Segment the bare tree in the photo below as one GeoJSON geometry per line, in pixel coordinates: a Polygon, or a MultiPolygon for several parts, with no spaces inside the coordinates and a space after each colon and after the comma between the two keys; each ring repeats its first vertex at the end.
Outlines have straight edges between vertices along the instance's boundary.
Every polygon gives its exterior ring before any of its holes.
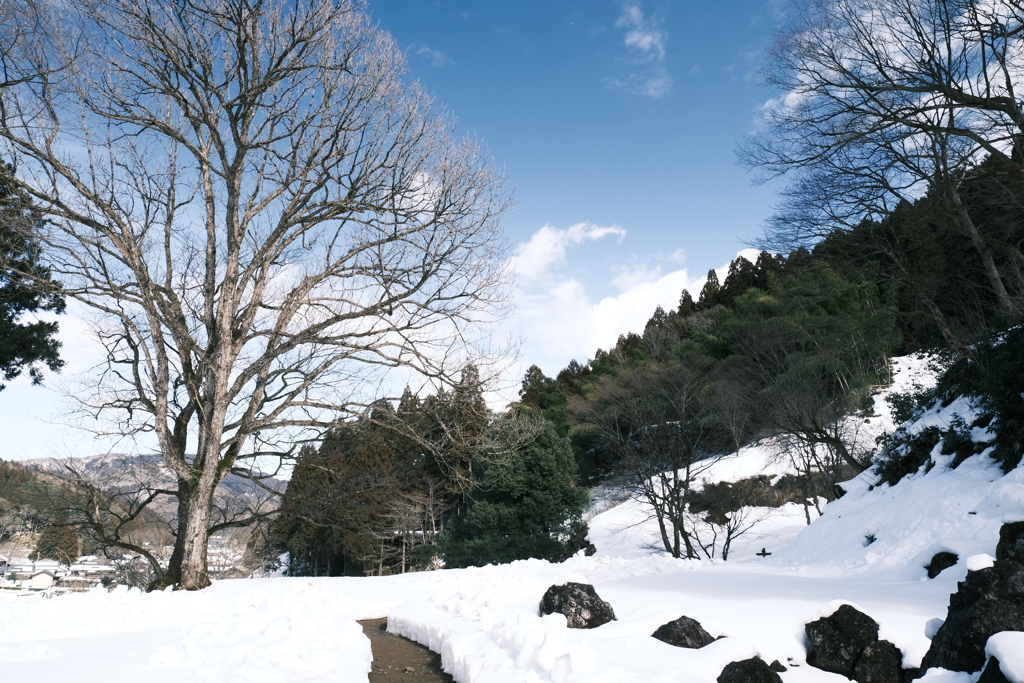
{"type": "Polygon", "coordinates": [[[66,284],[66,295],[95,311],[107,360],[84,407],[111,420],[122,435],[154,435],[161,455],[176,476],[177,536],[166,579],[184,589],[204,588],[215,491],[229,471],[259,480],[270,458],[288,457],[295,442],[314,437],[335,420],[365,407],[388,369],[399,368],[444,385],[491,336],[487,323],[505,314],[505,248],[499,221],[510,204],[499,177],[473,141],[453,141],[452,124],[405,75],[403,57],[386,34],[374,28],[356,0],[305,3],[208,0],[159,3],[98,0],[67,7],[49,6],[60,47],[18,67],[41,77],[0,90],[2,151],[16,160],[24,186],[48,220],[41,240],[55,276],[66,284]]]}
{"type": "Polygon", "coordinates": [[[769,58],[766,78],[781,94],[762,111],[766,129],[743,146],[741,157],[768,178],[790,173],[794,178],[784,193],[782,209],[769,225],[770,239],[775,245],[805,243],[844,227],[854,227],[866,217],[887,216],[902,202],[920,197],[929,189],[941,199],[953,223],[973,244],[1003,315],[1019,314],[1022,283],[1016,275],[1018,268],[999,264],[1024,262],[1020,246],[987,233],[968,209],[963,196],[963,185],[985,157],[996,158],[1004,172],[1020,173],[1024,138],[1024,104],[1018,92],[1024,49],[1024,4],[1014,0],[980,3],[961,0],[814,0],[793,8],[791,24],[781,34],[769,58]]]}
{"type": "Polygon", "coordinates": [[[695,543],[709,560],[719,556],[724,561],[728,560],[734,540],[750,532],[759,524],[771,515],[770,508],[759,508],[730,501],[723,501],[716,506],[715,496],[701,495],[701,504],[715,506],[699,514],[690,511],[692,533],[695,543]]]}
{"type": "Polygon", "coordinates": [[[696,541],[694,522],[699,518],[690,514],[688,508],[701,475],[731,450],[732,441],[728,429],[719,422],[714,412],[714,391],[708,373],[679,364],[645,365],[626,367],[619,375],[603,377],[598,383],[592,398],[574,397],[570,409],[576,421],[600,436],[613,451],[621,469],[627,474],[628,486],[634,498],[648,505],[657,524],[664,549],[675,557],[699,557],[700,545],[696,541]]]}

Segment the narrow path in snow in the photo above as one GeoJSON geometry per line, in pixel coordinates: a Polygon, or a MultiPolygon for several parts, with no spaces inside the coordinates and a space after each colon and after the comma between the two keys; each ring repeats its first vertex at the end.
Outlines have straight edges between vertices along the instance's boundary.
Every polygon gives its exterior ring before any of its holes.
{"type": "Polygon", "coordinates": [[[417,643],[386,631],[387,619],[381,619],[359,621],[370,641],[373,657],[372,669],[369,675],[369,683],[398,683],[402,682],[431,683],[453,683],[452,677],[441,670],[440,655],[417,643]]]}

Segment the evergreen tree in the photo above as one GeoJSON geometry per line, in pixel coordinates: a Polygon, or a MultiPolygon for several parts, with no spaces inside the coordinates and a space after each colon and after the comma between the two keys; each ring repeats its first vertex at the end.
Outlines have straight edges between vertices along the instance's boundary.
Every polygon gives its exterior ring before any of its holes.
{"type": "MultiPolygon", "coordinates": [[[[59,356],[60,343],[56,338],[58,326],[55,322],[38,321],[30,323],[19,322],[21,316],[46,311],[62,314],[65,305],[58,286],[51,278],[49,271],[40,263],[41,248],[33,236],[40,220],[27,197],[15,190],[12,180],[13,168],[0,162],[0,372],[5,380],[13,380],[27,368],[34,385],[42,381],[41,364],[56,372],[64,365],[59,356]]],[[[0,391],[6,386],[0,382],[0,391]]]]}
{"type": "Polygon", "coordinates": [[[681,294],[678,312],[679,316],[686,317],[696,312],[696,306],[691,295],[687,289],[684,289],[681,294]]]}
{"type": "Polygon", "coordinates": [[[66,520],[60,517],[54,517],[49,520],[40,533],[37,542],[35,557],[39,559],[53,559],[64,565],[69,565],[76,561],[80,554],[80,540],[74,528],[66,524],[66,520]]]}
{"type": "Polygon", "coordinates": [[[719,303],[720,284],[719,279],[715,270],[711,269],[708,273],[706,282],[701,291],[697,306],[698,310],[705,311],[713,307],[719,303]]]}
{"type": "MultiPolygon", "coordinates": [[[[551,560],[561,560],[569,548],[570,539],[583,537],[586,532],[581,516],[588,500],[587,490],[574,486],[576,467],[568,441],[558,436],[552,424],[544,423],[536,437],[509,454],[485,459],[477,464],[478,477],[469,508],[451,520],[438,541],[447,564],[455,567],[502,563],[533,557],[551,560]]],[[[501,431],[512,426],[499,422],[497,441],[502,439],[501,431]]]]}

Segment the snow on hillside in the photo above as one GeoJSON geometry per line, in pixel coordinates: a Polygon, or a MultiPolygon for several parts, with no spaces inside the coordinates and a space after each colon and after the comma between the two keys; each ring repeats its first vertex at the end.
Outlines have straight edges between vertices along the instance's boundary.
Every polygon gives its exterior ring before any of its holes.
{"type": "MultiPolygon", "coordinates": [[[[784,683],[841,682],[847,679],[807,666],[803,625],[849,601],[881,623],[880,636],[903,649],[905,666],[917,666],[928,647],[934,620],[945,617],[949,596],[966,573],[968,556],[994,552],[1000,523],[1024,518],[1024,470],[1004,475],[981,453],[952,470],[936,451],[935,468],[880,487],[870,472],[842,485],[849,493],[826,507],[823,516],[807,527],[799,505],[779,509],[736,547],[729,562],[674,560],[658,550],[652,524],[639,504],[610,495],[590,523],[598,554],[557,564],[531,560],[501,566],[368,578],[230,580],[198,593],[97,592],[55,597],[0,595],[0,659],[6,680],[72,678],[80,683],[146,680],[152,682],[367,681],[369,645],[352,619],[388,617],[390,629],[441,652],[443,665],[459,683],[524,683],[713,682],[726,662],[756,656],[785,663],[784,683]],[[538,617],[538,604],[547,586],[568,581],[591,583],[615,610],[618,620],[592,630],[569,630],[560,615],[538,617]],[[700,650],[676,649],[649,636],[659,626],[682,615],[698,619],[711,634],[727,636],[700,650]],[[939,549],[957,552],[961,562],[929,581],[923,567],[939,549]],[[765,558],[752,553],[763,546],[773,553],[765,558]]],[[[764,443],[723,462],[709,481],[785,472],[764,443]]],[[[904,359],[898,363],[897,392],[929,380],[923,359],[904,359]]],[[[971,413],[966,400],[924,415],[912,430],[971,413]]],[[[861,417],[864,434],[892,428],[888,408],[879,397],[873,415],[861,417]]],[[[922,683],[973,683],[979,676],[931,670],[922,683]]],[[[1014,634],[989,643],[994,652],[1011,650],[1019,640],[1014,634]]],[[[1024,680],[1024,671],[1013,670],[1012,680],[1024,680]]]]}
{"type": "MultiPolygon", "coordinates": [[[[820,519],[799,535],[778,559],[792,565],[820,564],[826,556],[836,571],[845,574],[872,571],[892,572],[909,580],[923,576],[923,568],[938,551],[951,551],[961,558],[955,570],[963,579],[966,557],[981,553],[993,553],[1002,523],[1024,520],[1024,467],[1006,474],[987,456],[988,450],[967,459],[955,469],[950,468],[954,455],[943,455],[941,442],[931,452],[932,467],[925,466],[917,473],[904,478],[896,485],[878,484],[878,476],[869,470],[843,486],[849,493],[829,505],[820,519]]],[[[962,396],[944,407],[936,404],[903,429],[911,435],[933,426],[945,429],[958,420],[969,425],[975,420],[975,407],[962,396]]],[[[929,375],[919,359],[898,359],[905,372],[898,373],[894,391],[913,384],[932,386],[929,375]]],[[[970,430],[973,442],[988,442],[991,437],[984,427],[970,430]]],[[[886,409],[882,420],[888,432],[894,428],[886,409]]],[[[883,394],[875,399],[876,413],[884,410],[883,394]]]]}

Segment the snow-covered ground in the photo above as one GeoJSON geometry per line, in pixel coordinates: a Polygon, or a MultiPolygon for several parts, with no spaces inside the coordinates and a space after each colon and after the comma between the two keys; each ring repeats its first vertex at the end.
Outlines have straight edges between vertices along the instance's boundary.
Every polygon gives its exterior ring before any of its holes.
{"type": "MultiPolygon", "coordinates": [[[[849,494],[826,507],[822,516],[807,527],[801,506],[785,506],[736,543],[729,562],[675,560],[653,548],[658,540],[641,505],[610,496],[590,523],[598,554],[557,564],[533,560],[498,566],[370,578],[225,580],[200,593],[143,593],[123,589],[52,597],[0,594],[0,661],[5,681],[69,679],[84,683],[208,681],[212,682],[365,681],[370,659],[369,643],[353,620],[387,616],[390,629],[441,652],[443,665],[461,683],[713,682],[726,663],[756,655],[788,665],[784,683],[847,680],[805,665],[804,624],[848,601],[880,622],[880,635],[904,650],[906,666],[917,666],[929,645],[928,635],[945,615],[949,596],[967,573],[967,557],[994,553],[1000,524],[1024,518],[1024,468],[1004,476],[982,453],[951,471],[936,450],[936,466],[891,486],[877,486],[870,472],[844,485],[849,494]],[[591,583],[614,608],[618,620],[592,630],[569,630],[560,615],[538,616],[538,602],[548,586],[568,581],[591,583]],[[700,650],[676,649],[649,636],[659,626],[684,614],[700,621],[711,634],[727,636],[700,650]],[[923,567],[938,550],[958,552],[961,562],[929,581],[923,567]],[[765,558],[753,554],[762,547],[773,553],[765,558]]],[[[722,463],[714,480],[785,472],[763,445],[722,463]]],[[[1020,634],[1004,634],[989,641],[990,651],[1011,667],[1013,683],[1024,683],[1020,634]]],[[[932,670],[923,683],[972,683],[978,676],[932,670]]],[[[964,401],[921,417],[939,424],[971,409],[964,401]]],[[[926,378],[922,361],[905,361],[897,381],[907,385],[914,372],[926,378]]],[[[873,429],[892,429],[885,404],[877,401],[873,429]]]]}

